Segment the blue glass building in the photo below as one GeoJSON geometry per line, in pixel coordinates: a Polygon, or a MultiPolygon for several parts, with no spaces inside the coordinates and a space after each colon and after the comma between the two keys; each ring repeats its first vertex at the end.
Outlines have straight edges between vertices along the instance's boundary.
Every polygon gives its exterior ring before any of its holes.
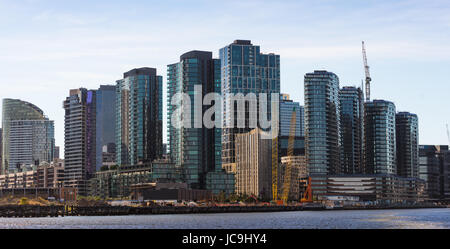
{"type": "Polygon", "coordinates": [[[374,101],[364,103],[364,168],[363,170],[365,174],[397,174],[396,153],[396,127],[395,114],[396,116],[395,106],[393,102],[382,100],[372,100],[374,101]]]}
{"type": "Polygon", "coordinates": [[[145,67],[131,70],[125,73],[123,79],[117,81],[116,89],[116,158],[118,165],[134,165],[140,163],[148,163],[162,157],[162,76],[158,76],[155,68],[149,68],[145,67]]]}
{"type": "Polygon", "coordinates": [[[168,138],[170,157],[175,163],[183,168],[185,180],[193,189],[210,189],[216,194],[221,191],[228,193],[232,192],[234,188],[234,178],[232,174],[227,174],[222,170],[221,156],[222,146],[221,139],[222,131],[220,127],[208,128],[203,125],[203,120],[199,120],[202,124],[200,127],[196,126],[194,118],[203,118],[203,114],[213,105],[217,107],[213,120],[221,118],[220,103],[213,102],[212,105],[202,105],[198,117],[194,105],[194,101],[197,96],[201,102],[206,94],[211,93],[221,93],[220,60],[212,58],[212,53],[204,51],[190,51],[180,56],[180,62],[168,65],[168,80],[167,84],[168,88],[168,138]],[[190,127],[174,127],[172,117],[177,108],[182,108],[171,102],[176,93],[181,94],[187,94],[191,100],[190,112],[191,114],[190,127]],[[201,88],[202,93],[194,91],[196,86],[201,88]]]}
{"type": "Polygon", "coordinates": [[[419,147],[418,136],[419,138],[418,129],[418,119],[417,115],[412,113],[406,112],[398,112],[395,117],[396,123],[396,141],[397,145],[396,149],[397,153],[397,175],[405,177],[419,177],[419,147]]]}
{"type": "Polygon", "coordinates": [[[362,174],[363,151],[362,153],[363,141],[363,93],[361,88],[351,87],[344,87],[339,91],[340,107],[340,114],[342,147],[341,168],[339,174],[362,174]]]}
{"type": "Polygon", "coordinates": [[[317,70],[312,73],[307,73],[304,78],[305,94],[305,140],[306,158],[309,171],[311,175],[321,175],[334,174],[339,171],[340,165],[340,120],[339,97],[339,80],[337,75],[331,72],[317,70]]]}
{"type": "Polygon", "coordinates": [[[101,85],[99,89],[95,91],[97,96],[96,101],[96,166],[96,170],[99,171],[103,163],[102,156],[102,150],[103,146],[108,145],[110,146],[115,143],[116,116],[116,112],[115,108],[116,104],[116,85],[101,85]]]}
{"type": "MultiPolygon", "coordinates": [[[[235,135],[241,133],[248,133],[252,128],[249,124],[249,117],[253,114],[250,108],[250,103],[245,105],[244,115],[244,128],[238,128],[238,118],[237,105],[236,101],[232,101],[231,95],[241,93],[245,96],[250,93],[254,93],[257,97],[261,93],[268,93],[268,100],[267,109],[268,115],[267,120],[271,120],[271,93],[280,93],[280,56],[272,53],[268,54],[264,54],[260,52],[260,47],[252,44],[250,40],[235,40],[233,43],[219,50],[219,54],[221,63],[221,81],[222,95],[224,98],[223,112],[222,147],[222,166],[228,171],[232,171],[235,166],[235,135]]],[[[256,115],[259,121],[259,110],[262,106],[257,106],[256,115]]]]}

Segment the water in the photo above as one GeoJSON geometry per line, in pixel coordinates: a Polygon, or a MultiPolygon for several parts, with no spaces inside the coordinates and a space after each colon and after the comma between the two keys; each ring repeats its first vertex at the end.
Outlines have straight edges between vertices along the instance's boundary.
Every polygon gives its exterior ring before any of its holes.
{"type": "Polygon", "coordinates": [[[374,210],[310,211],[288,212],[258,213],[231,213],[209,214],[193,214],[122,216],[96,216],[88,217],[84,216],[48,218],[0,218],[0,228],[13,228],[22,229],[27,228],[38,229],[140,229],[144,228],[149,229],[264,229],[319,229],[335,228],[368,229],[450,229],[450,209],[406,209],[404,210],[374,210]]]}

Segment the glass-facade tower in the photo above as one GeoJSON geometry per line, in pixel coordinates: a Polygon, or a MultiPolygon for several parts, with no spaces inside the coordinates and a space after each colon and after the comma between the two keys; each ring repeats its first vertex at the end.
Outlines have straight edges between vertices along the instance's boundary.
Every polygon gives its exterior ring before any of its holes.
{"type": "Polygon", "coordinates": [[[4,174],[8,172],[8,170],[15,170],[15,165],[9,165],[10,159],[10,151],[9,153],[10,145],[10,129],[11,121],[20,120],[47,120],[42,110],[36,106],[30,103],[17,99],[3,99],[2,122],[2,166],[1,173],[4,174]]]}
{"type": "Polygon", "coordinates": [[[221,157],[222,145],[221,141],[222,131],[220,127],[207,128],[200,119],[201,126],[196,125],[194,118],[203,118],[204,113],[210,108],[216,107],[216,113],[212,119],[221,119],[221,103],[212,102],[211,105],[201,105],[201,109],[197,110],[194,104],[195,97],[202,101],[205,95],[211,93],[221,94],[220,60],[212,58],[212,53],[204,51],[190,51],[180,56],[180,62],[174,64],[168,65],[168,85],[168,140],[170,155],[171,159],[178,165],[183,168],[184,176],[187,183],[194,189],[210,189],[216,194],[220,191],[229,192],[234,189],[233,175],[226,174],[222,168],[222,161],[221,157]],[[172,103],[175,94],[188,94],[191,105],[189,110],[191,115],[190,127],[174,127],[172,117],[177,108],[183,108],[172,103]],[[201,92],[196,92],[195,87],[201,88],[201,92]],[[196,111],[201,111],[200,115],[196,116],[196,111]]]}
{"type": "Polygon", "coordinates": [[[395,106],[393,102],[382,100],[372,100],[374,101],[364,103],[364,165],[363,174],[397,174],[396,153],[396,123],[395,119],[396,113],[395,106]]]}
{"type": "Polygon", "coordinates": [[[96,170],[99,171],[103,163],[102,156],[102,150],[103,146],[115,144],[116,115],[115,107],[116,105],[116,85],[101,85],[99,89],[96,92],[96,147],[96,170]]]}
{"type": "MultiPolygon", "coordinates": [[[[232,101],[232,95],[240,93],[245,96],[250,93],[255,94],[258,98],[260,93],[267,93],[267,120],[271,120],[271,93],[280,94],[280,56],[272,53],[268,54],[261,54],[259,46],[254,45],[248,40],[236,40],[231,44],[219,50],[219,54],[221,63],[221,83],[222,95],[224,98],[223,110],[222,149],[222,166],[228,171],[232,171],[235,166],[235,135],[241,133],[247,133],[252,129],[249,125],[249,117],[254,114],[251,112],[250,105],[245,105],[244,116],[245,123],[244,128],[237,128],[238,117],[239,118],[236,101],[232,101]],[[234,123],[230,122],[234,119],[234,123]]],[[[257,105],[256,115],[259,120],[259,110],[261,106],[257,105]]]]}
{"type": "Polygon", "coordinates": [[[339,80],[337,75],[331,72],[317,70],[312,73],[307,73],[304,78],[305,94],[305,143],[306,157],[308,169],[311,175],[321,175],[334,174],[340,171],[340,120],[339,97],[339,80]]]}
{"type": "Polygon", "coordinates": [[[340,107],[341,137],[342,141],[341,143],[342,147],[341,168],[339,173],[344,174],[362,174],[363,151],[362,153],[363,141],[363,93],[361,88],[351,87],[344,87],[339,91],[340,107]]]}
{"type": "Polygon", "coordinates": [[[418,131],[418,119],[417,115],[412,113],[406,112],[400,112],[396,114],[396,140],[397,148],[396,146],[397,156],[397,175],[405,177],[412,177],[419,178],[419,154],[418,131]]]}
{"type": "Polygon", "coordinates": [[[145,67],[132,70],[124,73],[124,78],[117,81],[116,88],[116,150],[117,156],[116,158],[118,165],[134,165],[140,163],[148,163],[162,157],[162,76],[158,76],[155,68],[149,68],[145,67]]]}

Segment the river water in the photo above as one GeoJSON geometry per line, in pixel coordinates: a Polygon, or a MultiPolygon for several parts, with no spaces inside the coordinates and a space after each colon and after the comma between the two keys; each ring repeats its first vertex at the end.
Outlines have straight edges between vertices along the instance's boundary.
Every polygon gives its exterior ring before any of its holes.
{"type": "Polygon", "coordinates": [[[235,213],[201,214],[154,215],[124,216],[87,216],[42,218],[0,218],[0,228],[9,229],[13,228],[22,229],[140,229],[266,229],[368,229],[450,229],[450,209],[415,209],[393,210],[363,210],[321,211],[278,212],[268,213],[235,213]]]}

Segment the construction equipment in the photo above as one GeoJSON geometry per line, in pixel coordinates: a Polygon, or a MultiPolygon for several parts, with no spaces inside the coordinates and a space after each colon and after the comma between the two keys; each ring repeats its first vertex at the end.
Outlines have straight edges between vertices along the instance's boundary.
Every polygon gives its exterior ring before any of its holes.
{"type": "Polygon", "coordinates": [[[312,193],[311,181],[311,177],[308,177],[307,189],[306,190],[302,199],[301,200],[302,203],[313,202],[312,193]]]}
{"type": "MultiPolygon", "coordinates": [[[[274,202],[277,202],[277,204],[280,204],[276,201],[278,201],[278,134],[272,138],[272,197],[274,202]]],[[[279,132],[278,131],[278,127],[275,127],[276,130],[274,131],[274,127],[272,127],[272,132],[279,132]]]]}
{"type": "Polygon", "coordinates": [[[365,76],[366,76],[365,80],[366,86],[366,101],[370,101],[370,84],[371,80],[368,63],[367,62],[366,50],[365,48],[364,41],[362,41],[362,47],[363,59],[365,71],[365,76]]]}
{"type": "MultiPolygon", "coordinates": [[[[291,181],[292,175],[291,177],[292,167],[292,160],[288,160],[288,162],[285,169],[283,189],[282,197],[282,201],[286,204],[288,200],[290,188],[291,186],[291,181]]],[[[295,139],[296,117],[296,109],[294,106],[293,110],[290,123],[290,130],[288,142],[287,156],[289,157],[293,156],[294,144],[295,139]]]]}
{"type": "Polygon", "coordinates": [[[448,144],[450,148],[450,134],[448,124],[446,124],[447,131],[447,135],[449,144],[448,144]]]}

